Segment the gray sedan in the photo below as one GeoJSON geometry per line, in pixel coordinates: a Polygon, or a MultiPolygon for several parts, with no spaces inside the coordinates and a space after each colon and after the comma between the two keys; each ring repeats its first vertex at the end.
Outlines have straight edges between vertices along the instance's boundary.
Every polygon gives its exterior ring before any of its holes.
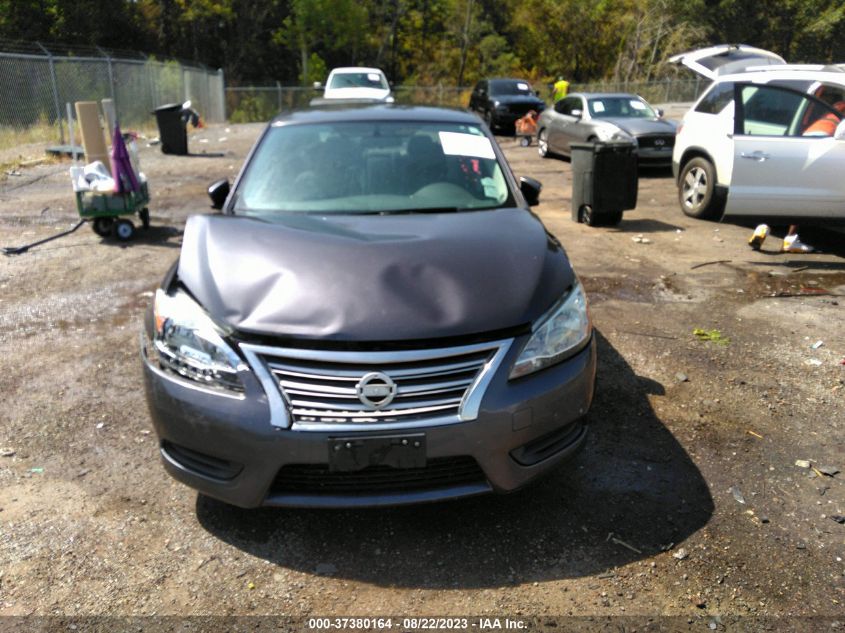
{"type": "Polygon", "coordinates": [[[640,163],[657,166],[670,165],[677,127],[677,123],[662,118],[662,112],[653,108],[644,100],[637,95],[621,93],[578,93],[570,95],[543,111],[539,119],[537,137],[540,157],[545,157],[553,154],[569,156],[571,142],[632,141],[636,144],[640,163]]]}

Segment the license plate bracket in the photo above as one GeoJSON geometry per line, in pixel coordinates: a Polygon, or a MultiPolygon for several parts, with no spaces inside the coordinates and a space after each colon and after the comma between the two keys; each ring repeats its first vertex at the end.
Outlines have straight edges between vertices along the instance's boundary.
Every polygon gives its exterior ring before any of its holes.
{"type": "Polygon", "coordinates": [[[388,466],[401,469],[426,467],[426,443],[424,434],[411,434],[413,435],[387,436],[350,437],[328,438],[328,463],[330,472],[348,472],[361,470],[370,466],[388,466]]]}

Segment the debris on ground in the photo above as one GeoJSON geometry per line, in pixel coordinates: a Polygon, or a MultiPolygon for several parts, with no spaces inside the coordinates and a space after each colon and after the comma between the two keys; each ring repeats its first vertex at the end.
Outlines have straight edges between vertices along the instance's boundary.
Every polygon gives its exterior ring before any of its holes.
{"type": "Polygon", "coordinates": [[[687,375],[682,372],[679,372],[675,374],[676,381],[680,383],[686,382],[689,382],[689,379],[687,375]]]}
{"type": "Polygon", "coordinates": [[[747,428],[746,433],[755,437],[759,439],[763,439],[765,438],[761,435],[747,428]]]}
{"type": "Polygon", "coordinates": [[[43,473],[44,472],[44,468],[42,467],[32,467],[29,472],[37,474],[43,473]]]}
{"type": "Polygon", "coordinates": [[[819,465],[815,468],[822,474],[831,477],[833,477],[841,471],[838,468],[830,465],[819,465]]]}
{"type": "Polygon", "coordinates": [[[693,328],[693,334],[699,341],[708,341],[722,345],[727,345],[730,343],[730,339],[726,337],[717,329],[706,330],[701,328],[693,328]]]}
{"type": "Polygon", "coordinates": [[[807,359],[809,360],[805,361],[805,365],[810,366],[821,366],[823,362],[817,359],[807,359]]]}
{"type": "Polygon", "coordinates": [[[673,555],[673,559],[674,558],[678,560],[682,560],[686,559],[689,555],[688,549],[684,548],[680,548],[680,549],[676,551],[673,555]]]}
{"type": "Polygon", "coordinates": [[[11,457],[15,455],[16,453],[15,449],[14,449],[7,447],[3,447],[5,448],[0,448],[0,456],[5,457],[11,457]]]}
{"type": "Polygon", "coordinates": [[[796,460],[794,465],[800,468],[807,469],[809,469],[811,465],[810,460],[805,460],[799,459],[797,460],[796,460]]]}
{"type": "Polygon", "coordinates": [[[652,241],[648,238],[644,238],[643,234],[639,234],[636,236],[631,238],[632,241],[636,243],[646,244],[650,244],[651,242],[652,241]]]}
{"type": "Polygon", "coordinates": [[[740,489],[736,486],[730,486],[729,490],[736,501],[741,504],[745,504],[746,502],[744,497],[740,489]]]}
{"type": "Polygon", "coordinates": [[[642,551],[633,546],[626,542],[614,536],[614,533],[610,532],[607,537],[606,542],[608,540],[616,544],[624,547],[638,554],[642,554],[642,551]]]}
{"type": "Polygon", "coordinates": [[[845,516],[841,515],[832,515],[830,518],[840,524],[845,524],[845,516]]]}
{"type": "Polygon", "coordinates": [[[821,348],[824,344],[823,340],[819,340],[817,341],[811,345],[811,349],[815,350],[821,348]]]}

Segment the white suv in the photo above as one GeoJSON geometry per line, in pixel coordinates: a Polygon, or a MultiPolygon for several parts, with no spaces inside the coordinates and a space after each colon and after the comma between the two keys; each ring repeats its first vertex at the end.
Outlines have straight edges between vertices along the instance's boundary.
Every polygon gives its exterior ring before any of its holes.
{"type": "Polygon", "coordinates": [[[845,220],[845,180],[842,176],[845,163],[845,70],[842,66],[790,65],[773,53],[741,45],[725,45],[675,56],[670,61],[686,65],[713,82],[685,116],[678,132],[673,153],[673,169],[678,185],[680,207],[685,214],[698,218],[765,219],[782,224],[814,221],[829,223],[836,219],[845,220]]]}
{"type": "Polygon", "coordinates": [[[339,67],[331,71],[326,82],[323,99],[360,99],[393,102],[390,85],[383,71],[377,68],[359,67],[339,67]]]}

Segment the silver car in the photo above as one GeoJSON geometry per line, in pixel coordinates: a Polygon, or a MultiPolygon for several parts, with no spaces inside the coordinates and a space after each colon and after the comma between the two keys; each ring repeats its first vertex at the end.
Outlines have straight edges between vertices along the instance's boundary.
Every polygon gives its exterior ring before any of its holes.
{"type": "Polygon", "coordinates": [[[539,119],[537,137],[540,157],[546,157],[552,154],[569,156],[571,142],[631,141],[636,144],[640,164],[659,166],[671,166],[672,154],[678,123],[662,118],[662,111],[653,108],[638,95],[624,93],[574,93],[555,103],[554,107],[544,110],[539,119]]]}

